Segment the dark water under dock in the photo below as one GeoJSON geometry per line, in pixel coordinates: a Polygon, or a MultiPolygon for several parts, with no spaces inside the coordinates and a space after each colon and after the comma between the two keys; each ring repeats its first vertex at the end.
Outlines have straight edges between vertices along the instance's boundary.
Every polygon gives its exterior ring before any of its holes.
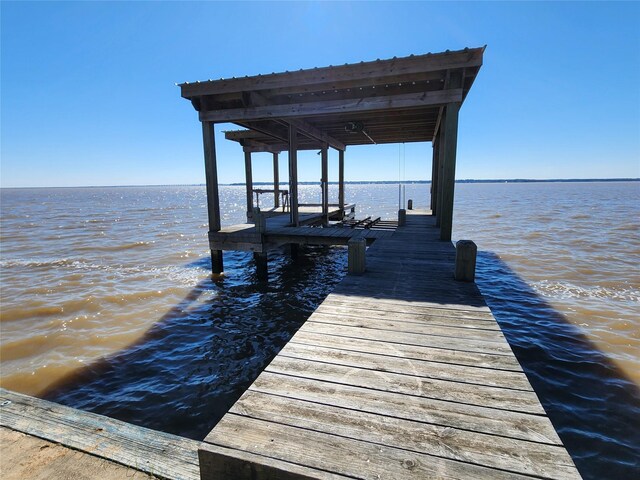
{"type": "MultiPolygon", "coordinates": [[[[270,284],[258,283],[250,255],[235,253],[226,254],[227,275],[215,282],[207,279],[205,194],[203,187],[2,190],[2,386],[173,433],[201,439],[276,352],[345,274],[346,250],[308,247],[297,263],[280,253],[270,256],[270,284]]],[[[500,184],[457,185],[454,238],[473,238],[479,245],[478,283],[584,478],[627,478],[639,469],[640,365],[639,317],[640,283],[638,276],[640,183],[500,184]]],[[[392,218],[397,207],[397,185],[350,185],[346,197],[357,204],[358,218],[372,215],[392,218]]],[[[224,224],[243,222],[244,187],[224,187],[220,193],[227,212],[224,224]]],[[[428,185],[407,186],[407,197],[424,208],[428,185]]],[[[301,187],[302,202],[317,202],[319,187],[301,187]]]]}

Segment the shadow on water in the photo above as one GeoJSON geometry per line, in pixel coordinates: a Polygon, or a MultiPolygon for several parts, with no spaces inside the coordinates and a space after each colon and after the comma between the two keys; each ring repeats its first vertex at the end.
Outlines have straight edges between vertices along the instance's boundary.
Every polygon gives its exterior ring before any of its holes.
{"type": "Polygon", "coordinates": [[[544,300],[494,253],[481,251],[478,256],[477,283],[552,422],[582,475],[586,479],[614,479],[639,478],[640,466],[640,389],[574,325],[544,300]]]}
{"type": "MultiPolygon", "coordinates": [[[[89,366],[60,382],[45,394],[45,398],[74,407],[103,414],[135,424],[200,440],[207,434],[327,295],[344,276],[347,252],[342,248],[310,248],[294,262],[286,255],[279,253],[269,256],[269,283],[258,281],[249,255],[236,252],[225,255],[226,275],[214,281],[206,280],[194,287],[181,303],[170,310],[135,345],[89,366]]],[[[537,294],[494,253],[479,252],[477,269],[477,284],[498,321],[544,407],[584,478],[636,478],[640,464],[640,393],[638,388],[572,324],[537,294]]],[[[438,297],[437,302],[482,306],[483,302],[474,284],[458,284],[457,292],[438,297]]],[[[380,289],[379,296],[407,299],[425,297],[425,293],[407,288],[405,281],[404,288],[380,289]]],[[[434,285],[451,274],[442,269],[439,273],[424,271],[414,274],[431,276],[434,285]]],[[[209,258],[203,258],[189,267],[208,267],[209,258]]],[[[350,283],[358,281],[349,279],[338,288],[348,294],[350,283]]]]}
{"type": "MultiPolygon", "coordinates": [[[[295,261],[279,252],[269,257],[269,282],[258,282],[249,253],[231,252],[225,255],[226,274],[214,280],[204,280],[192,289],[182,302],[172,308],[138,341],[126,349],[87,366],[63,379],[44,393],[43,398],[73,407],[105,415],[131,423],[195,439],[203,439],[345,274],[346,250],[319,247],[306,249],[295,261]]],[[[210,267],[210,258],[204,258],[186,267],[210,267]]]]}

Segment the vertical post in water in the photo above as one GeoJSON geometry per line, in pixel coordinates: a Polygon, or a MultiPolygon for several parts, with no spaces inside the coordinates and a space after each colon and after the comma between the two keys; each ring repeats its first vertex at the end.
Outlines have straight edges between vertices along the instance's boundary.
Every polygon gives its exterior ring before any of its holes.
{"type": "Polygon", "coordinates": [[[441,123],[438,133],[438,158],[437,181],[438,188],[437,193],[436,223],[437,228],[441,226],[442,213],[443,193],[444,188],[443,183],[443,174],[445,159],[445,141],[446,133],[444,124],[446,121],[447,110],[445,109],[442,116],[441,123]]]}
{"type": "Polygon", "coordinates": [[[431,195],[430,206],[432,213],[432,215],[436,215],[437,211],[437,205],[438,193],[439,185],[438,187],[439,159],[439,135],[436,135],[432,143],[433,150],[432,155],[432,166],[431,189],[431,195]]]}
{"type": "Polygon", "coordinates": [[[250,151],[246,151],[244,152],[246,187],[246,214],[247,220],[252,219],[253,215],[253,194],[252,171],[252,155],[250,151]]]}
{"type": "Polygon", "coordinates": [[[297,128],[291,124],[289,124],[289,181],[290,203],[290,221],[292,226],[299,226],[298,197],[297,163],[297,128]]]}
{"type": "Polygon", "coordinates": [[[323,225],[328,225],[328,146],[324,145],[321,151],[321,180],[322,202],[322,221],[323,225]]]}
{"type": "Polygon", "coordinates": [[[458,118],[460,103],[449,103],[446,108],[445,125],[444,154],[444,164],[442,182],[442,199],[440,229],[440,239],[446,241],[450,241],[452,236],[452,226],[454,202],[455,173],[457,142],[458,118]]]}
{"type": "Polygon", "coordinates": [[[340,211],[340,218],[342,219],[344,216],[345,195],[344,184],[344,157],[345,153],[344,150],[339,150],[338,185],[338,200],[340,211]]]}
{"type": "Polygon", "coordinates": [[[279,185],[279,156],[278,152],[273,152],[273,169],[274,201],[274,207],[277,209],[280,205],[280,199],[279,194],[280,196],[279,185]]]}
{"type": "MultiPolygon", "coordinates": [[[[220,230],[221,226],[220,218],[219,197],[216,158],[214,125],[212,122],[202,121],[204,156],[206,181],[207,201],[209,228],[209,232],[216,232],[220,230]]],[[[212,273],[218,274],[223,272],[223,255],[221,250],[211,250],[212,273]]]]}
{"type": "Polygon", "coordinates": [[[474,282],[475,278],[477,251],[477,246],[472,240],[461,240],[456,243],[455,269],[454,274],[455,281],[474,282]]]}

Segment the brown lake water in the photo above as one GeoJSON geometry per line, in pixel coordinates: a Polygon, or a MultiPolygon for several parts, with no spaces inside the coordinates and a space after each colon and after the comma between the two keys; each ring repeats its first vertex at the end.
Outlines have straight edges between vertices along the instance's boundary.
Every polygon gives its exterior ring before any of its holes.
{"type": "MultiPolygon", "coordinates": [[[[42,189],[6,189],[0,190],[1,386],[173,433],[201,439],[342,277],[346,269],[346,251],[341,248],[308,248],[296,263],[281,252],[270,253],[270,283],[258,282],[250,254],[225,252],[226,275],[212,282],[208,273],[206,194],[202,186],[42,189]]],[[[640,182],[597,183],[535,183],[459,184],[456,188],[454,239],[469,238],[479,244],[478,283],[561,436],[585,478],[630,478],[640,472],[640,182]]],[[[347,200],[357,204],[357,216],[395,217],[398,206],[398,185],[347,185],[347,200]]],[[[224,225],[244,222],[244,187],[227,186],[220,190],[224,225]]],[[[413,198],[416,208],[427,208],[428,185],[406,185],[406,198],[413,198]]],[[[319,202],[319,186],[300,186],[301,203],[319,202]]]]}

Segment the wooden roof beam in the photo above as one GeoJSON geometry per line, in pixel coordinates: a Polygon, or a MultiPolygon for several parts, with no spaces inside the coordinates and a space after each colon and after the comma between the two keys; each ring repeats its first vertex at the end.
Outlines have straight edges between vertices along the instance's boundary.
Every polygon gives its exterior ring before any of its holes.
{"type": "Polygon", "coordinates": [[[291,87],[304,87],[308,85],[332,85],[337,82],[346,82],[355,81],[353,85],[361,85],[365,83],[367,78],[391,77],[395,78],[399,75],[409,75],[465,67],[481,66],[484,47],[448,52],[420,55],[359,63],[340,66],[308,69],[294,72],[277,73],[240,78],[224,79],[202,82],[180,84],[181,95],[185,98],[224,93],[275,89],[291,87]]]}
{"type": "Polygon", "coordinates": [[[441,90],[400,95],[373,97],[350,100],[342,100],[323,102],[313,102],[289,105],[273,105],[245,108],[224,109],[211,111],[200,111],[199,116],[200,121],[241,123],[253,120],[258,120],[282,118],[288,120],[292,118],[319,115],[328,115],[342,113],[363,112],[381,110],[392,110],[435,106],[439,106],[455,102],[461,103],[463,93],[461,89],[441,90]]]}
{"type": "Polygon", "coordinates": [[[338,150],[344,151],[346,148],[345,144],[303,120],[297,119],[288,119],[287,122],[291,125],[296,127],[300,133],[326,144],[338,150]]]}
{"type": "MultiPolygon", "coordinates": [[[[303,120],[298,120],[292,119],[287,122],[294,126],[303,134],[311,138],[327,144],[339,150],[345,150],[346,146],[341,142],[333,138],[307,122],[303,120]]],[[[273,104],[271,101],[258,92],[245,92],[243,95],[244,102],[247,107],[268,107],[273,104]]]]}

